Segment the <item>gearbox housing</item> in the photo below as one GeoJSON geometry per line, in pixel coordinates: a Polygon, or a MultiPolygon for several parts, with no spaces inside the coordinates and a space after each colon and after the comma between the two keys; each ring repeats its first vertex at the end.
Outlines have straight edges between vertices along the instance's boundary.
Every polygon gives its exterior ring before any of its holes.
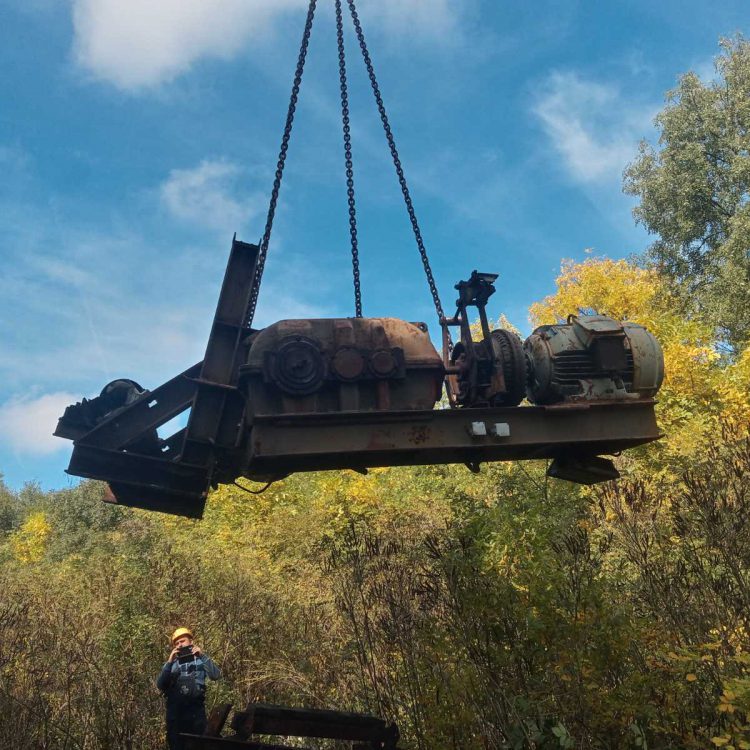
{"type": "Polygon", "coordinates": [[[255,414],[281,414],[432,409],[441,396],[444,373],[443,361],[432,344],[425,323],[411,323],[394,318],[285,319],[271,325],[252,336],[247,362],[240,369],[240,382],[247,397],[247,417],[250,422],[255,414]]]}

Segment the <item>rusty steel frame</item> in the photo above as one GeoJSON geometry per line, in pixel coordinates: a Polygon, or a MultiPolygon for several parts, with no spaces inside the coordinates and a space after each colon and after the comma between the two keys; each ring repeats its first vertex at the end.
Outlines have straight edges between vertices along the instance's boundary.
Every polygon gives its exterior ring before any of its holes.
{"type": "MultiPolygon", "coordinates": [[[[115,412],[87,431],[68,413],[82,407],[73,405],[60,420],[55,434],[75,442],[68,473],[109,482],[113,503],[201,518],[209,489],[241,477],[269,481],[299,471],[354,469],[360,471],[379,466],[465,463],[474,471],[482,462],[547,458],[577,462],[654,441],[660,437],[651,400],[591,402],[550,406],[489,407],[412,411],[338,412],[295,414],[250,414],[241,385],[241,368],[247,359],[251,330],[244,324],[244,312],[252,293],[259,246],[234,239],[204,360],[115,412]],[[162,440],[155,431],[189,408],[188,425],[162,440]]],[[[581,475],[579,467],[572,474],[559,467],[550,475],[571,478],[581,475]]]]}
{"type": "Polygon", "coordinates": [[[77,476],[104,480],[110,484],[111,501],[145,509],[175,513],[198,518],[202,517],[208,490],[221,481],[229,481],[237,475],[232,468],[239,458],[234,455],[242,438],[240,427],[244,411],[244,398],[236,386],[239,366],[245,360],[247,352],[245,340],[250,331],[244,326],[244,317],[253,287],[259,252],[259,246],[239,241],[234,237],[204,360],[152,391],[147,392],[127,407],[114,413],[84,435],[64,417],[59,420],[55,435],[74,440],[74,449],[67,472],[77,476]],[[158,438],[155,431],[188,408],[190,412],[187,427],[164,440],[158,438]],[[151,436],[154,449],[146,454],[131,447],[151,436]]]}

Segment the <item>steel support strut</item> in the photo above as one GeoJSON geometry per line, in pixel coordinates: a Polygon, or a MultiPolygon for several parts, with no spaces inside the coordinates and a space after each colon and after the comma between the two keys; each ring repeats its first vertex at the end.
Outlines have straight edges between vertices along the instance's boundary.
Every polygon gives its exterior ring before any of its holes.
{"type": "Polygon", "coordinates": [[[259,248],[234,238],[204,360],[153,391],[146,391],[134,402],[109,414],[88,432],[81,434],[77,415],[88,408],[86,400],[68,408],[58,423],[55,435],[75,440],[68,474],[108,481],[112,494],[111,501],[130,506],[200,518],[203,513],[207,491],[221,481],[229,481],[227,473],[233,478],[233,456],[241,442],[244,400],[236,387],[238,367],[246,355],[244,317],[253,287],[259,248]],[[164,439],[159,438],[157,430],[176,416],[189,410],[187,427],[164,439]]]}

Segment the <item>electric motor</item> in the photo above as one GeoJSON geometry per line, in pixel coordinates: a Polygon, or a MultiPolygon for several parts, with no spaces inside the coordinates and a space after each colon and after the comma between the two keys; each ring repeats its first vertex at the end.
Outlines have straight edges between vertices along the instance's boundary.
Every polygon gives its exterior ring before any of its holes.
{"type": "Polygon", "coordinates": [[[550,404],[565,401],[652,399],[658,391],[664,377],[664,365],[661,347],[653,335],[642,326],[632,323],[621,323],[605,316],[569,316],[567,324],[547,325],[537,328],[524,344],[528,365],[527,397],[534,404],[550,404]]]}

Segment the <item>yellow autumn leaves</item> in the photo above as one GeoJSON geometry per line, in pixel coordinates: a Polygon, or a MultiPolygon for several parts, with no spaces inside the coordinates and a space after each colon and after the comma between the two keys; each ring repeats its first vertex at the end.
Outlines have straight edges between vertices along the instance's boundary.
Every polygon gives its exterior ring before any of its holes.
{"type": "Polygon", "coordinates": [[[25,563],[33,563],[39,561],[43,557],[46,547],[46,543],[52,528],[44,512],[40,511],[31,514],[13,535],[10,540],[10,544],[13,554],[18,561],[25,563]]]}

